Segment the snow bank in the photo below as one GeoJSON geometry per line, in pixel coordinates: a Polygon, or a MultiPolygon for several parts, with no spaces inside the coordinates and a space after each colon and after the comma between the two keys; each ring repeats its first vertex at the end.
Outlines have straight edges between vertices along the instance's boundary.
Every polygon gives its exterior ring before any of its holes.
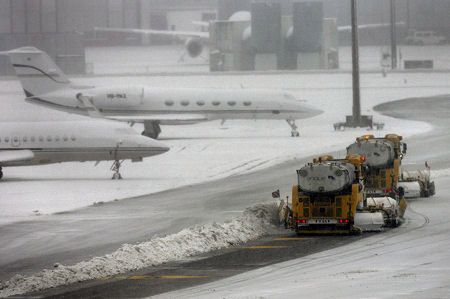
{"type": "Polygon", "coordinates": [[[450,176],[450,169],[440,169],[438,170],[432,170],[431,173],[431,179],[435,179],[439,178],[446,177],[450,176]]]}
{"type": "Polygon", "coordinates": [[[0,297],[4,297],[31,292],[88,280],[102,278],[161,264],[167,262],[173,261],[246,242],[260,237],[274,230],[274,224],[278,222],[278,206],[274,204],[261,204],[246,209],[241,216],[221,224],[216,223],[205,225],[199,225],[185,229],[176,234],[154,238],[146,242],[135,244],[125,244],[113,253],[98,257],[69,266],[55,264],[55,269],[50,270],[46,269],[34,275],[26,277],[21,275],[16,275],[9,280],[0,284],[0,297]]]}

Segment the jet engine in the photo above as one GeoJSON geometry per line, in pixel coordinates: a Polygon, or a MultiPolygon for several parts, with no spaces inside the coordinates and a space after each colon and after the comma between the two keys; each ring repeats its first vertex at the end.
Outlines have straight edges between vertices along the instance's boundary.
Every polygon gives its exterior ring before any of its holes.
{"type": "Polygon", "coordinates": [[[189,55],[191,58],[195,58],[199,56],[202,53],[203,49],[203,42],[198,38],[190,38],[186,40],[185,44],[186,50],[189,55]]]}

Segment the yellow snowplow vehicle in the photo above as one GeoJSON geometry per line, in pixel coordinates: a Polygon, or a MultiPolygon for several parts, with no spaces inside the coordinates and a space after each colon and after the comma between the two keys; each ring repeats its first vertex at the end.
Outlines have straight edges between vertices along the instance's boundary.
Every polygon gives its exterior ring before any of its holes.
{"type": "Polygon", "coordinates": [[[289,218],[289,226],[299,234],[310,233],[318,234],[322,233],[326,234],[347,233],[358,231],[354,224],[357,207],[363,202],[364,196],[364,190],[361,173],[361,167],[364,161],[364,157],[357,155],[349,155],[344,159],[335,159],[331,156],[323,156],[313,160],[314,161],[297,170],[297,185],[292,186],[292,201],[291,214],[289,218]]]}
{"type": "Polygon", "coordinates": [[[367,200],[365,203],[365,208],[372,208],[376,207],[384,212],[386,225],[393,226],[397,226],[399,219],[403,217],[407,205],[402,191],[399,187],[400,169],[402,160],[407,150],[407,144],[402,142],[402,136],[394,134],[388,134],[384,137],[376,138],[372,135],[365,135],[357,138],[355,142],[347,147],[347,154],[360,155],[365,156],[365,161],[362,167],[365,189],[367,200]]]}

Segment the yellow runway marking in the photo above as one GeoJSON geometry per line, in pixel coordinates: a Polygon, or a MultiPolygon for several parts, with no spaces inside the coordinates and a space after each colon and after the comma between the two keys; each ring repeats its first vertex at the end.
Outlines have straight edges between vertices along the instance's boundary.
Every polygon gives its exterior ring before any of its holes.
{"type": "Polygon", "coordinates": [[[123,276],[107,277],[99,279],[101,280],[107,280],[114,279],[121,280],[125,279],[130,280],[141,280],[162,279],[195,279],[208,278],[208,276],[201,276],[181,275],[164,275],[160,276],[142,275],[136,275],[132,276],[123,276]]]}
{"type": "Polygon", "coordinates": [[[144,275],[137,275],[135,276],[131,276],[127,278],[130,280],[138,280],[151,279],[155,277],[144,275]]]}
{"type": "Polygon", "coordinates": [[[243,247],[246,249],[275,249],[284,248],[288,248],[288,246],[269,246],[263,245],[265,246],[255,246],[243,247]]]}
{"type": "Polygon", "coordinates": [[[307,240],[312,238],[308,238],[294,237],[283,237],[279,238],[275,238],[274,240],[277,241],[290,241],[307,240]]]}
{"type": "Polygon", "coordinates": [[[105,277],[98,279],[101,280],[108,280],[115,279],[120,280],[129,278],[126,276],[107,276],[109,277],[105,277]]]}
{"type": "Polygon", "coordinates": [[[195,279],[204,278],[208,278],[208,276],[198,276],[180,275],[165,275],[161,276],[158,276],[158,278],[163,279],[195,279]]]}

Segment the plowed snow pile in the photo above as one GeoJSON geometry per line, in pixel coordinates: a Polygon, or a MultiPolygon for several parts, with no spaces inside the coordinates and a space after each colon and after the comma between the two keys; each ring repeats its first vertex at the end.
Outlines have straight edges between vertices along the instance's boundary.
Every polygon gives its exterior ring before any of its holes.
{"type": "Polygon", "coordinates": [[[269,233],[274,229],[274,224],[278,219],[278,212],[276,204],[265,204],[247,208],[241,216],[221,224],[216,223],[188,228],[172,235],[154,238],[149,241],[137,244],[125,244],[113,253],[69,266],[57,264],[55,269],[50,270],[46,269],[34,275],[26,277],[21,275],[16,275],[8,281],[0,283],[0,297],[6,297],[17,294],[21,294],[93,279],[101,278],[177,260],[246,242],[257,238],[269,233]]]}

